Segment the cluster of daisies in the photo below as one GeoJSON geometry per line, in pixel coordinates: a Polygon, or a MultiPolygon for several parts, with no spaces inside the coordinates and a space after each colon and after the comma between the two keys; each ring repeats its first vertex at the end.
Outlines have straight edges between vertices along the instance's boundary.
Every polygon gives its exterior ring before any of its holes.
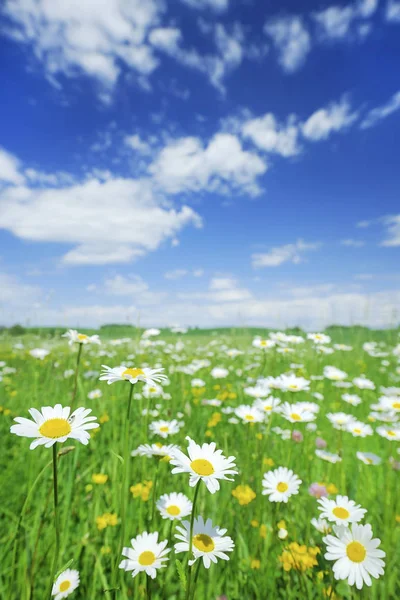
{"type": "MultiPolygon", "coordinates": [[[[214,525],[210,519],[205,520],[201,515],[195,517],[193,503],[182,493],[163,494],[155,504],[164,519],[182,521],[176,528],[175,537],[177,541],[174,546],[175,553],[185,552],[189,554],[189,565],[192,566],[197,560],[201,559],[205,568],[209,568],[212,563],[216,563],[218,559],[229,560],[228,552],[234,550],[234,541],[226,534],[227,530],[214,525]],[[191,514],[191,520],[181,520],[191,514]]],[[[172,474],[185,473],[189,474],[189,485],[194,488],[203,482],[210,493],[215,494],[220,488],[220,480],[232,480],[231,476],[237,474],[234,457],[225,457],[221,450],[217,450],[215,443],[199,445],[188,436],[187,455],[174,445],[160,447],[156,445],[143,445],[133,452],[134,456],[140,455],[149,456],[170,456],[170,463],[173,467],[172,474]]],[[[158,541],[158,532],[144,532],[131,540],[131,546],[123,549],[124,560],[119,564],[120,568],[131,572],[133,577],[144,571],[150,578],[156,578],[157,570],[166,566],[171,548],[167,548],[168,540],[158,541]]]]}
{"type": "MultiPolygon", "coordinates": [[[[322,368],[320,374],[304,378],[303,364],[291,363],[290,370],[273,377],[261,375],[267,353],[294,354],[310,343],[316,353],[329,355],[335,352],[349,352],[353,348],[344,344],[331,344],[330,337],[322,333],[311,333],[304,337],[281,332],[271,333],[265,339],[258,337],[253,340],[251,353],[256,357],[253,364],[241,364],[235,371],[233,366],[213,366],[211,359],[218,350],[232,363],[244,353],[214,340],[201,349],[208,358],[196,358],[186,365],[182,353],[185,345],[180,341],[172,344],[156,339],[161,331],[149,328],[143,334],[139,345],[141,350],[167,353],[171,359],[169,374],[180,373],[190,376],[193,396],[200,398],[202,405],[221,406],[222,402],[219,398],[207,400],[203,396],[207,386],[200,371],[206,369],[216,384],[224,381],[234,371],[237,377],[245,376],[247,370],[257,370],[258,376],[247,376],[242,391],[252,399],[252,404],[228,405],[224,403],[221,413],[227,416],[229,423],[260,424],[262,432],[272,432],[285,440],[301,441],[302,435],[294,426],[305,424],[306,431],[314,431],[324,394],[313,390],[313,383],[323,381],[337,389],[345,403],[355,407],[370,399],[376,388],[375,383],[364,375],[350,379],[345,371],[329,365],[322,368]],[[270,426],[275,415],[290,424],[290,429],[270,426]],[[313,400],[302,400],[310,395],[313,400]]],[[[202,481],[211,495],[219,491],[221,479],[232,481],[237,472],[234,456],[225,457],[214,443],[198,444],[187,436],[188,446],[186,455],[174,444],[141,444],[130,456],[164,457],[172,465],[172,474],[189,474],[189,486],[195,489],[193,501],[181,492],[162,494],[156,502],[156,507],[163,519],[176,522],[174,553],[187,553],[189,566],[200,560],[207,569],[219,559],[228,560],[235,544],[225,529],[218,527],[205,515],[196,515],[196,500],[202,481]]],[[[325,535],[326,559],[332,562],[335,579],[344,580],[360,589],[383,574],[385,552],[379,549],[380,540],[374,538],[370,524],[359,524],[367,511],[345,496],[338,495],[335,500],[322,497],[318,499],[320,519],[313,519],[315,527],[325,535]]],[[[88,445],[91,430],[100,427],[91,410],[81,407],[75,410],[57,403],[55,407],[28,410],[33,420],[17,417],[10,431],[19,436],[32,438],[31,449],[43,444],[47,449],[71,438],[88,445]]],[[[400,387],[380,387],[381,395],[371,407],[368,424],[343,411],[326,414],[334,429],[362,438],[372,435],[374,430],[370,423],[378,422],[375,432],[387,440],[400,442],[400,387]]],[[[82,375],[88,378],[98,377],[110,385],[120,381],[134,385],[141,383],[140,391],[132,393],[135,399],[148,398],[148,408],[141,412],[147,417],[158,418],[160,405],[150,409],[150,400],[170,400],[171,396],[164,390],[170,381],[162,368],[136,367],[131,354],[125,364],[114,367],[103,365],[103,372],[88,371],[82,375]]],[[[171,549],[168,540],[159,540],[159,532],[144,531],[132,538],[129,547],[122,547],[123,559],[119,567],[135,576],[142,572],[154,579],[159,569],[167,566],[171,549]]],[[[298,494],[302,481],[291,469],[281,466],[265,473],[262,482],[262,493],[273,503],[287,503],[291,496],[298,494]]],[[[184,426],[183,413],[177,412],[174,419],[158,419],[148,423],[149,434],[165,439],[178,434],[184,426]]],[[[56,600],[63,600],[79,586],[79,572],[69,569],[56,578],[52,593],[56,600]]],[[[98,346],[102,343],[97,335],[89,336],[70,329],[65,335],[70,345],[78,344],[80,354],[84,346],[98,346]]],[[[326,450],[326,442],[317,437],[315,454],[319,458],[333,463],[342,461],[342,452],[334,453],[326,450]]],[[[382,345],[371,342],[364,345],[363,349],[369,356],[384,359],[389,355],[382,345]]],[[[357,451],[357,458],[368,465],[378,465],[382,460],[374,454],[357,451]]],[[[36,348],[30,351],[32,357],[43,361],[50,350],[36,348]]],[[[102,390],[95,388],[87,396],[90,401],[102,398],[102,390]]],[[[127,337],[109,342],[111,347],[118,346],[131,342],[127,337]]],[[[114,350],[97,349],[97,356],[114,356],[114,350]]],[[[399,364],[400,344],[391,352],[399,364]]],[[[75,370],[64,371],[64,378],[73,377],[75,370]]],[[[228,395],[228,399],[236,399],[236,394],[228,395]]],[[[177,333],[185,333],[178,328],[177,333]]]]}

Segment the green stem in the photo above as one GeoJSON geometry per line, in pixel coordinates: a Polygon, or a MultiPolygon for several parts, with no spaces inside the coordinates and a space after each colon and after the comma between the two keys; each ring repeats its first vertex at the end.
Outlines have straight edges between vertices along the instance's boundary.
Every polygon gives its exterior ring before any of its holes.
{"type": "Polygon", "coordinates": [[[77,392],[78,381],[79,367],[82,351],[83,344],[79,342],[79,348],[77,358],[75,373],[74,381],[74,385],[71,402],[71,413],[73,410],[77,392]]]}
{"type": "Polygon", "coordinates": [[[38,482],[47,468],[53,463],[51,461],[45,465],[36,478],[33,483],[26,497],[20,513],[14,537],[13,543],[12,560],[11,575],[9,591],[11,594],[11,589],[14,589],[14,575],[18,545],[18,537],[25,511],[29,503],[32,494],[35,489],[38,482]]]}
{"type": "Polygon", "coordinates": [[[55,549],[53,558],[53,562],[51,572],[51,576],[49,586],[49,591],[47,597],[51,600],[52,598],[52,590],[54,582],[54,579],[58,562],[60,543],[60,529],[59,525],[58,502],[58,483],[57,460],[57,443],[54,443],[52,448],[53,454],[53,482],[54,504],[54,513],[55,535],[55,549]]]}
{"type": "Polygon", "coordinates": [[[192,569],[189,563],[192,554],[193,542],[193,534],[195,514],[195,509],[197,501],[200,484],[201,480],[200,479],[196,485],[194,495],[193,504],[190,523],[190,536],[189,541],[188,564],[187,588],[186,593],[186,600],[189,600],[190,596],[191,580],[192,569]]]}
{"type": "MultiPolygon", "coordinates": [[[[123,547],[125,535],[126,513],[128,491],[127,490],[127,482],[129,478],[130,457],[129,452],[129,430],[132,400],[134,385],[129,383],[130,387],[128,401],[124,437],[123,460],[123,474],[121,488],[121,503],[120,507],[121,525],[121,532],[119,548],[114,568],[113,582],[114,582],[113,588],[116,588],[118,573],[118,568],[120,557],[123,547]]],[[[114,591],[114,598],[116,598],[117,588],[114,591]]]]}
{"type": "Polygon", "coordinates": [[[151,523],[153,522],[154,518],[156,502],[157,487],[158,481],[159,469],[160,459],[158,459],[156,469],[154,480],[153,492],[152,497],[152,504],[151,519],[151,523]]]}

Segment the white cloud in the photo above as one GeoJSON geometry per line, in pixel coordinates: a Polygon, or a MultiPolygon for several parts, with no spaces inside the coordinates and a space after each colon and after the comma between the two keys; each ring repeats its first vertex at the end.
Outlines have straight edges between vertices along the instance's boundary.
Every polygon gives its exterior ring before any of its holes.
{"type": "Polygon", "coordinates": [[[136,275],[132,275],[128,278],[116,274],[113,278],[109,278],[105,280],[104,285],[106,293],[118,296],[135,296],[144,292],[148,291],[148,286],[140,276],[136,275]]]}
{"type": "Polygon", "coordinates": [[[146,42],[146,37],[150,29],[158,24],[165,4],[159,0],[108,0],[99,4],[98,0],[67,0],[62,2],[43,0],[6,0],[4,11],[14,25],[7,32],[18,41],[31,45],[36,58],[43,62],[50,80],[60,72],[70,77],[82,72],[94,78],[107,88],[112,88],[119,75],[121,62],[141,75],[148,75],[159,65],[151,47],[146,42]]]}
{"type": "Polygon", "coordinates": [[[164,278],[168,280],[176,280],[180,279],[188,274],[188,271],[185,269],[177,269],[169,271],[168,271],[164,273],[164,278]]]}
{"type": "Polygon", "coordinates": [[[266,22],[264,29],[265,33],[272,38],[274,44],[279,54],[279,63],[286,72],[293,72],[302,66],[308,53],[311,49],[311,38],[300,16],[286,16],[272,19],[266,22]]]}
{"type": "Polygon", "coordinates": [[[358,112],[351,112],[351,107],[346,99],[342,99],[340,102],[332,103],[327,107],[316,111],[302,124],[302,132],[304,137],[312,141],[317,141],[327,139],[332,132],[337,132],[350,126],[358,117],[358,112]]]}
{"type": "MultiPolygon", "coordinates": [[[[0,307],[4,307],[12,309],[12,306],[19,308],[21,304],[28,303],[32,303],[39,300],[42,294],[41,290],[37,286],[33,286],[24,283],[14,276],[0,272],[0,307]]],[[[16,316],[16,320],[21,320],[21,315],[16,316]]]]}
{"type": "Polygon", "coordinates": [[[359,0],[357,8],[357,11],[360,17],[367,18],[372,16],[376,11],[378,7],[379,0],[359,0]]]}
{"type": "Polygon", "coordinates": [[[394,23],[399,23],[400,21],[400,2],[393,0],[389,0],[387,4],[386,11],[386,17],[387,21],[394,23]]]}
{"type": "Polygon", "coordinates": [[[344,38],[349,34],[351,25],[354,19],[357,14],[354,7],[349,5],[350,6],[332,6],[319,12],[312,14],[319,27],[321,36],[330,39],[339,39],[344,38]]]}
{"type": "Polygon", "coordinates": [[[8,152],[4,149],[0,147],[0,183],[3,182],[17,184],[23,184],[24,178],[20,172],[20,162],[15,156],[8,152]]]}
{"type": "Polygon", "coordinates": [[[286,124],[279,124],[273,113],[267,113],[261,117],[248,120],[242,125],[242,133],[244,137],[250,138],[257,147],[267,152],[276,153],[282,156],[287,157],[298,154],[302,150],[298,144],[298,128],[294,117],[288,117],[286,124]]]}
{"type": "Polygon", "coordinates": [[[171,54],[175,53],[178,49],[179,44],[182,38],[181,31],[177,28],[167,27],[165,28],[156,28],[151,31],[149,35],[149,41],[152,45],[158,49],[166,52],[171,54]]]}
{"type": "Polygon", "coordinates": [[[213,9],[217,11],[223,11],[227,9],[229,4],[229,0],[180,0],[184,3],[193,8],[198,9],[204,9],[209,8],[213,9]]]}
{"type": "Polygon", "coordinates": [[[83,183],[62,188],[32,189],[23,186],[5,189],[0,195],[0,226],[22,239],[70,244],[75,247],[63,257],[63,261],[68,264],[106,264],[112,262],[128,262],[134,258],[155,250],[166,240],[173,237],[184,227],[190,225],[201,226],[201,220],[195,211],[187,206],[176,209],[166,204],[162,199],[155,195],[150,181],[143,179],[131,179],[116,178],[102,182],[93,178],[83,183]]]}
{"type": "Polygon", "coordinates": [[[243,150],[240,142],[236,136],[218,132],[205,147],[200,139],[195,137],[187,137],[178,139],[172,142],[163,149],[150,167],[150,171],[161,188],[167,192],[173,194],[184,192],[205,190],[222,192],[236,189],[255,195],[260,191],[256,179],[267,170],[266,164],[257,154],[243,150]]]}
{"type": "Polygon", "coordinates": [[[320,243],[307,243],[300,239],[295,243],[272,248],[268,253],[256,253],[252,255],[252,266],[255,268],[272,267],[276,267],[286,262],[290,262],[296,264],[303,262],[303,254],[310,251],[315,251],[320,247],[320,243]]]}
{"type": "Polygon", "coordinates": [[[384,240],[381,245],[389,247],[395,247],[400,246],[400,214],[396,214],[398,215],[394,215],[388,216],[383,218],[383,222],[387,228],[387,239],[384,240]]]}
{"type": "Polygon", "coordinates": [[[193,276],[196,277],[202,277],[204,274],[204,270],[200,268],[201,269],[195,269],[193,272],[193,276]]]}
{"type": "Polygon", "coordinates": [[[369,128],[375,125],[388,116],[400,109],[400,91],[398,91],[390,98],[388,102],[369,111],[365,118],[360,125],[361,129],[369,128]]]}
{"type": "Polygon", "coordinates": [[[369,227],[372,223],[374,221],[367,220],[363,220],[356,223],[356,225],[357,228],[365,228],[369,227]]]}
{"type": "Polygon", "coordinates": [[[147,141],[143,140],[137,133],[133,135],[127,136],[124,139],[124,143],[131,148],[136,151],[140,154],[145,156],[152,154],[152,148],[151,144],[147,141]]]}
{"type": "Polygon", "coordinates": [[[154,47],[172,57],[181,64],[189,68],[197,70],[207,75],[212,85],[222,92],[226,91],[224,90],[223,81],[226,75],[241,64],[244,54],[243,45],[244,41],[244,37],[242,29],[240,25],[236,24],[232,27],[230,32],[221,24],[217,24],[210,29],[214,35],[214,40],[217,52],[214,54],[201,54],[195,49],[182,48],[182,35],[179,29],[175,28],[161,28],[155,29],[150,33],[149,40],[154,47]]]}
{"type": "Polygon", "coordinates": [[[344,246],[357,248],[358,247],[363,247],[365,244],[365,242],[361,240],[348,239],[344,239],[339,243],[344,246]]]}

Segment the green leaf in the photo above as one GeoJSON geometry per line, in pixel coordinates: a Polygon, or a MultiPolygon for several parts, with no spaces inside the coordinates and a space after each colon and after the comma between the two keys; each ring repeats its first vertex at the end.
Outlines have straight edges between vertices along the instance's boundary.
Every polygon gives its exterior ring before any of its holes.
{"type": "Polygon", "coordinates": [[[124,460],[122,456],[116,453],[112,450],[110,450],[111,454],[115,456],[123,465],[124,461],[124,460]]]}
{"type": "Polygon", "coordinates": [[[54,582],[59,576],[59,575],[69,568],[70,568],[74,561],[74,559],[70,559],[56,574],[54,578],[54,582]]]}
{"type": "Polygon", "coordinates": [[[177,560],[176,561],[176,566],[179,578],[182,585],[183,592],[184,591],[186,591],[187,583],[186,575],[185,570],[181,561],[177,560]]]}

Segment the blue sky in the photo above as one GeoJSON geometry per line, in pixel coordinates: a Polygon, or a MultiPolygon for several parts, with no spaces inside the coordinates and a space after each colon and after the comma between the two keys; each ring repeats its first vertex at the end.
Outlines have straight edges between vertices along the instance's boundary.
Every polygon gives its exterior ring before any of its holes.
{"type": "Polygon", "coordinates": [[[0,13],[0,67],[3,92],[0,97],[0,322],[80,326],[126,321],[148,325],[254,325],[280,327],[299,325],[312,330],[333,323],[364,323],[378,328],[398,322],[400,310],[400,219],[398,137],[400,118],[400,1],[376,0],[349,2],[282,1],[277,8],[260,0],[95,0],[66,0],[62,3],[45,0],[6,0],[0,13]]]}

